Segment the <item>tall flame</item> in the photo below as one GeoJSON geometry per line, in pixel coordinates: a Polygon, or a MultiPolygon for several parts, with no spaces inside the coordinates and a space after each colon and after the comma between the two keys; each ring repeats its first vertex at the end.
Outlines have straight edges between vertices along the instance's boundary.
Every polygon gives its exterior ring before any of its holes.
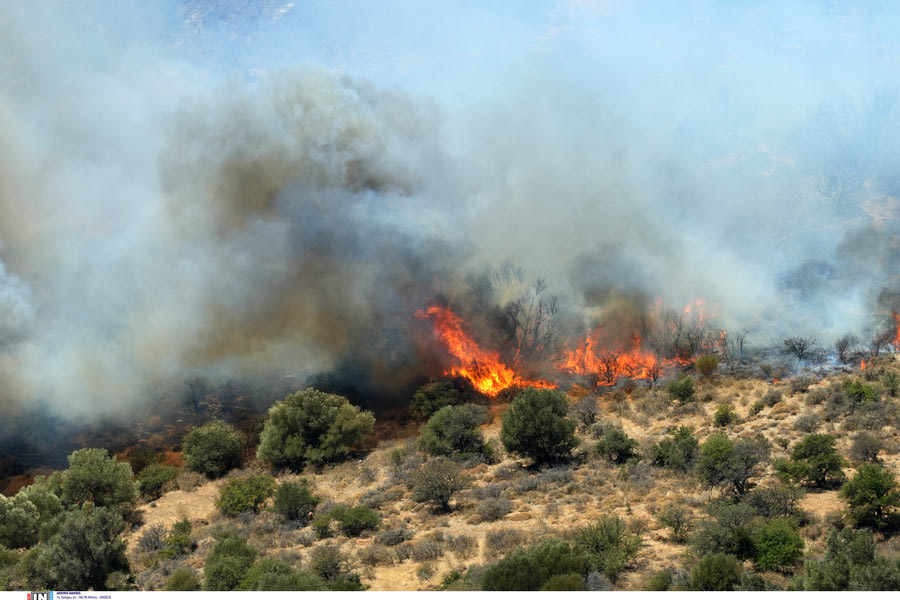
{"type": "Polygon", "coordinates": [[[416,311],[416,317],[423,319],[430,318],[436,335],[445,345],[458,364],[447,371],[446,374],[463,376],[470,380],[477,390],[489,396],[495,396],[503,390],[514,386],[525,387],[556,388],[551,382],[531,380],[520,377],[516,372],[501,361],[498,352],[481,349],[475,341],[464,332],[462,319],[448,308],[437,306],[432,306],[424,310],[416,311]]]}
{"type": "Polygon", "coordinates": [[[637,335],[632,338],[632,347],[628,349],[614,349],[604,346],[601,340],[603,336],[602,328],[598,328],[593,333],[589,332],[581,342],[572,350],[566,351],[561,361],[556,364],[558,369],[569,373],[596,376],[598,385],[613,385],[621,377],[626,377],[655,380],[659,377],[662,365],[655,355],[641,348],[641,340],[637,335]]]}

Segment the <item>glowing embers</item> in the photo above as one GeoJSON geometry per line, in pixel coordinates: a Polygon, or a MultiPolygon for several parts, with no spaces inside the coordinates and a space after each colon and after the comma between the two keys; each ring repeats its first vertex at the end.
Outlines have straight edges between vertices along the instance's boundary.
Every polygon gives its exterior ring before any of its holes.
{"type": "Polygon", "coordinates": [[[458,363],[446,371],[446,375],[458,375],[468,378],[477,390],[489,396],[495,396],[503,390],[514,386],[523,387],[556,388],[555,384],[546,381],[530,380],[522,377],[501,361],[498,352],[481,349],[475,341],[464,332],[462,319],[448,308],[437,306],[433,306],[416,312],[416,317],[431,320],[435,333],[458,363]]]}

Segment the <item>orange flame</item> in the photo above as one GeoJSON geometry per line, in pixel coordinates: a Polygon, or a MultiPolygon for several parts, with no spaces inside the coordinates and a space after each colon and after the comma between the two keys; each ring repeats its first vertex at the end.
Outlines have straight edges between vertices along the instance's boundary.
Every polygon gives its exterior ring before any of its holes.
{"type": "Polygon", "coordinates": [[[528,380],[517,375],[514,370],[506,366],[500,359],[498,352],[481,349],[475,341],[464,332],[462,319],[448,308],[437,306],[433,306],[415,313],[416,317],[423,319],[430,318],[436,334],[459,364],[448,370],[444,374],[463,376],[470,380],[477,390],[489,396],[495,396],[503,390],[514,386],[523,387],[556,388],[555,384],[544,381],[528,380]]]}
{"type": "Polygon", "coordinates": [[[863,359],[861,359],[860,370],[865,370],[867,366],[866,361],[863,359]]]}
{"type": "Polygon", "coordinates": [[[900,316],[897,312],[893,312],[892,315],[895,321],[895,325],[896,331],[895,338],[892,344],[900,351],[900,316]]]}
{"type": "Polygon", "coordinates": [[[632,337],[632,347],[627,350],[614,350],[601,344],[602,328],[599,328],[592,333],[588,333],[582,341],[572,350],[567,351],[557,366],[559,370],[575,374],[596,376],[598,385],[606,386],[614,385],[620,377],[627,377],[643,379],[658,379],[662,365],[655,355],[642,349],[640,336],[632,337]]]}

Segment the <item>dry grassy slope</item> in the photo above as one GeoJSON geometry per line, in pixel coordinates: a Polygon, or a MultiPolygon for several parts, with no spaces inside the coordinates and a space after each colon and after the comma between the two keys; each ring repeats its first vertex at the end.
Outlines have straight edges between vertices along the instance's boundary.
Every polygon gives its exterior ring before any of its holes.
{"type": "MultiPolygon", "coordinates": [[[[474,510],[477,501],[470,490],[456,495],[454,512],[442,516],[411,500],[405,488],[393,481],[394,467],[390,459],[391,450],[405,446],[408,440],[387,442],[361,460],[339,465],[319,473],[303,473],[321,495],[334,502],[358,503],[364,494],[381,488],[399,497],[381,505],[382,529],[408,529],[416,532],[413,542],[435,537],[469,535],[476,544],[471,550],[456,553],[448,549],[441,558],[416,562],[412,558],[386,566],[367,566],[356,561],[356,551],[373,544],[372,538],[335,538],[372,590],[434,590],[444,575],[454,569],[477,562],[491,561],[506,550],[494,550],[485,539],[491,531],[517,529],[523,541],[551,533],[563,535],[602,516],[616,514],[627,520],[632,528],[643,533],[643,545],[634,568],[626,572],[616,587],[623,589],[640,589],[646,576],[657,569],[681,567],[687,546],[671,543],[665,530],[658,526],[655,515],[670,502],[689,507],[699,518],[703,506],[719,493],[701,488],[692,478],[642,465],[632,468],[611,466],[592,454],[593,439],[582,435],[581,457],[562,480],[530,491],[516,491],[517,482],[533,476],[514,458],[506,455],[499,464],[476,466],[467,472],[473,479],[472,488],[495,483],[509,485],[514,510],[498,522],[481,522],[474,510]]],[[[718,429],[712,426],[712,414],[721,402],[733,404],[741,421],[724,428],[730,437],[763,435],[772,442],[772,463],[807,433],[794,428],[800,415],[820,414],[824,407],[806,405],[805,394],[790,395],[788,382],[773,384],[760,381],[723,379],[699,384],[696,412],[666,407],[662,394],[638,390],[624,402],[609,394],[599,400],[601,419],[618,423],[645,447],[675,426],[692,425],[701,441],[718,429]],[[786,397],[780,402],[752,416],[750,407],[771,389],[781,389],[786,397]]],[[[135,541],[148,526],[187,517],[195,523],[195,535],[202,543],[186,564],[199,569],[211,543],[209,537],[214,527],[239,526],[263,555],[277,555],[304,563],[313,545],[311,531],[287,531],[273,514],[258,515],[252,523],[223,519],[213,506],[222,482],[209,482],[189,492],[174,491],[143,507],[145,525],[130,537],[135,541]]],[[[843,508],[836,491],[810,492],[801,503],[813,516],[812,524],[802,531],[811,550],[821,549],[829,527],[826,521],[843,508]]],[[[900,473],[897,428],[884,426],[879,432],[890,445],[883,462],[894,472],[900,473]]],[[[852,438],[842,422],[823,421],[816,431],[838,435],[838,450],[847,457],[852,438]]],[[[483,429],[487,438],[497,440],[501,423],[498,417],[483,429]]],[[[132,564],[137,572],[144,560],[134,542],[130,545],[132,564]]],[[[771,466],[758,483],[775,481],[771,466]]],[[[816,385],[825,385],[839,378],[833,377],[816,385]]],[[[888,367],[897,370],[896,360],[888,367]]]]}

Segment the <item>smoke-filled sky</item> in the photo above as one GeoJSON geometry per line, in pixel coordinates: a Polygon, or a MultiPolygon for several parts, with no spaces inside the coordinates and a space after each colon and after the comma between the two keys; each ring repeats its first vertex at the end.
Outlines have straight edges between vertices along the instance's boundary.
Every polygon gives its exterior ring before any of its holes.
{"type": "Polygon", "coordinates": [[[463,298],[467,274],[511,260],[558,294],[569,318],[593,326],[624,298],[679,306],[703,297],[726,328],[749,327],[761,345],[783,335],[815,335],[824,343],[843,333],[870,334],[899,304],[897,212],[900,205],[900,11],[893,2],[647,2],[572,0],[533,2],[206,1],[126,2],[6,2],[0,8],[0,397],[7,412],[40,400],[70,416],[123,413],[153,392],[154,385],[198,373],[224,377],[261,372],[308,374],[352,363],[384,387],[427,372],[413,314],[434,297],[463,298]]]}

